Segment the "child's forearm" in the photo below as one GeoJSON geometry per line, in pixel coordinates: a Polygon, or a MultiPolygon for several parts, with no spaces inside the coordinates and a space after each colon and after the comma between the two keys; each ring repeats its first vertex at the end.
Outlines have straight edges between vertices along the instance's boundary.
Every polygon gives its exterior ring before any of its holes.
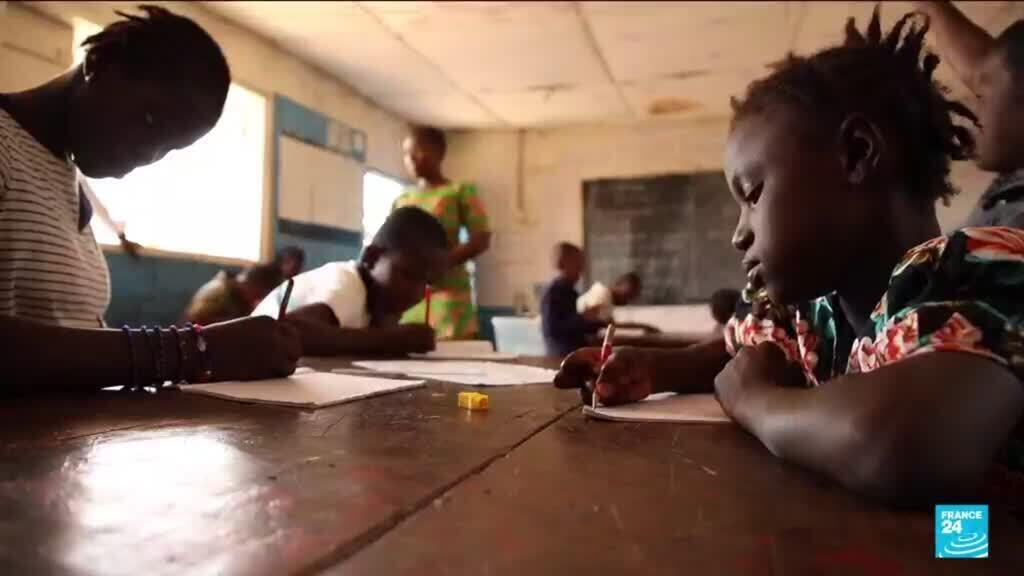
{"type": "MultiPolygon", "coordinates": [[[[0,363],[7,374],[0,389],[42,391],[52,389],[70,389],[89,390],[132,383],[132,359],[126,337],[120,330],[98,329],[76,329],[41,324],[14,317],[0,317],[0,337],[5,343],[0,349],[0,363]]],[[[136,372],[147,378],[154,372],[150,355],[135,351],[136,372]]]]}
{"type": "Polygon", "coordinates": [[[846,375],[811,390],[758,385],[746,393],[734,417],[777,456],[822,473],[853,490],[901,504],[912,504],[961,495],[981,478],[998,446],[1003,443],[1020,415],[1024,393],[1011,373],[989,360],[969,355],[939,352],[908,359],[869,373],[846,375]]]}
{"type": "Polygon", "coordinates": [[[655,392],[700,393],[714,392],[714,380],[731,358],[725,348],[725,339],[717,339],[682,348],[667,348],[659,351],[656,370],[658,375],[655,392]]]}

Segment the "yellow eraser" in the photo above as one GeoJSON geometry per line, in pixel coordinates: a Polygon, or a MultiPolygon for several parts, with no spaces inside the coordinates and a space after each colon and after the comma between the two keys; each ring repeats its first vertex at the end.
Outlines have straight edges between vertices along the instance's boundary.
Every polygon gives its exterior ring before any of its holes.
{"type": "Polygon", "coordinates": [[[475,392],[460,392],[458,395],[458,406],[461,408],[465,408],[471,410],[487,410],[489,407],[488,395],[475,392]]]}

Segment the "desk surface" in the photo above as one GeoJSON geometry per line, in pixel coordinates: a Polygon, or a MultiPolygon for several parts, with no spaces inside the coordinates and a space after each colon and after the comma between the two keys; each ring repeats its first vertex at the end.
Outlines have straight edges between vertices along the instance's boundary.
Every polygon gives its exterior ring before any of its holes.
{"type": "MultiPolygon", "coordinates": [[[[1019,574],[1024,564],[1024,526],[993,509],[991,558],[984,561],[933,561],[933,516],[928,512],[891,512],[780,462],[735,426],[632,424],[586,421],[578,414],[578,394],[544,385],[487,389],[493,403],[489,413],[471,413],[455,408],[458,386],[432,382],[425,388],[314,411],[246,404],[172,392],[156,396],[104,393],[89,396],[5,399],[0,408],[0,574],[306,574],[326,569],[333,574],[570,574],[574,573],[807,574],[1019,574]]],[[[345,362],[319,360],[311,364],[322,369],[345,362]]]]}

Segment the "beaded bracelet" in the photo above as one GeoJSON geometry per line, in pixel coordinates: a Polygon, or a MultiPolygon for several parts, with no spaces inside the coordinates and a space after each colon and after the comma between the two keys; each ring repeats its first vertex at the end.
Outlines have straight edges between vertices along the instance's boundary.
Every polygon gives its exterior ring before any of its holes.
{"type": "Polygon", "coordinates": [[[128,343],[129,355],[130,360],[129,364],[130,370],[130,376],[128,384],[126,384],[120,389],[123,391],[129,391],[135,388],[135,384],[137,381],[137,374],[135,356],[135,346],[131,334],[131,330],[128,325],[124,325],[121,329],[125,335],[128,343]]]}
{"type": "Polygon", "coordinates": [[[213,377],[213,367],[206,339],[203,335],[204,328],[200,325],[189,322],[188,327],[194,335],[200,362],[200,369],[197,382],[209,382],[213,377]]]}
{"type": "Polygon", "coordinates": [[[165,352],[163,338],[163,330],[158,326],[153,330],[156,336],[158,347],[158,363],[159,369],[157,372],[157,377],[154,385],[155,391],[159,392],[170,377],[169,373],[169,369],[165,352]]]}
{"type": "Polygon", "coordinates": [[[177,377],[174,383],[186,382],[189,380],[186,371],[188,364],[188,353],[186,343],[182,337],[176,325],[172,325],[169,329],[175,340],[175,346],[178,352],[178,368],[177,377]]]}
{"type": "MultiPolygon", "coordinates": [[[[154,371],[154,379],[159,378],[160,372],[160,367],[157,358],[157,354],[153,347],[149,332],[149,327],[146,325],[142,325],[140,329],[146,348],[149,352],[154,371]]],[[[134,390],[139,391],[144,390],[145,384],[140,380],[135,383],[134,390]]]]}

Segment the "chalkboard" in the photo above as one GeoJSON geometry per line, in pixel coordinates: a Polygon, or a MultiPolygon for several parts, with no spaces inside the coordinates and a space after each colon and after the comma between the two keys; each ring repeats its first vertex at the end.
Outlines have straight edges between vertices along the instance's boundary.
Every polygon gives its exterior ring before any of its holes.
{"type": "Polygon", "coordinates": [[[719,171],[632,178],[592,180],[583,182],[584,229],[588,284],[594,281],[609,283],[624,272],[635,271],[642,277],[643,289],[637,304],[659,305],[706,302],[715,290],[727,287],[741,289],[746,281],[741,264],[742,254],[730,244],[739,215],[739,208],[730,196],[724,175],[719,171]]]}

